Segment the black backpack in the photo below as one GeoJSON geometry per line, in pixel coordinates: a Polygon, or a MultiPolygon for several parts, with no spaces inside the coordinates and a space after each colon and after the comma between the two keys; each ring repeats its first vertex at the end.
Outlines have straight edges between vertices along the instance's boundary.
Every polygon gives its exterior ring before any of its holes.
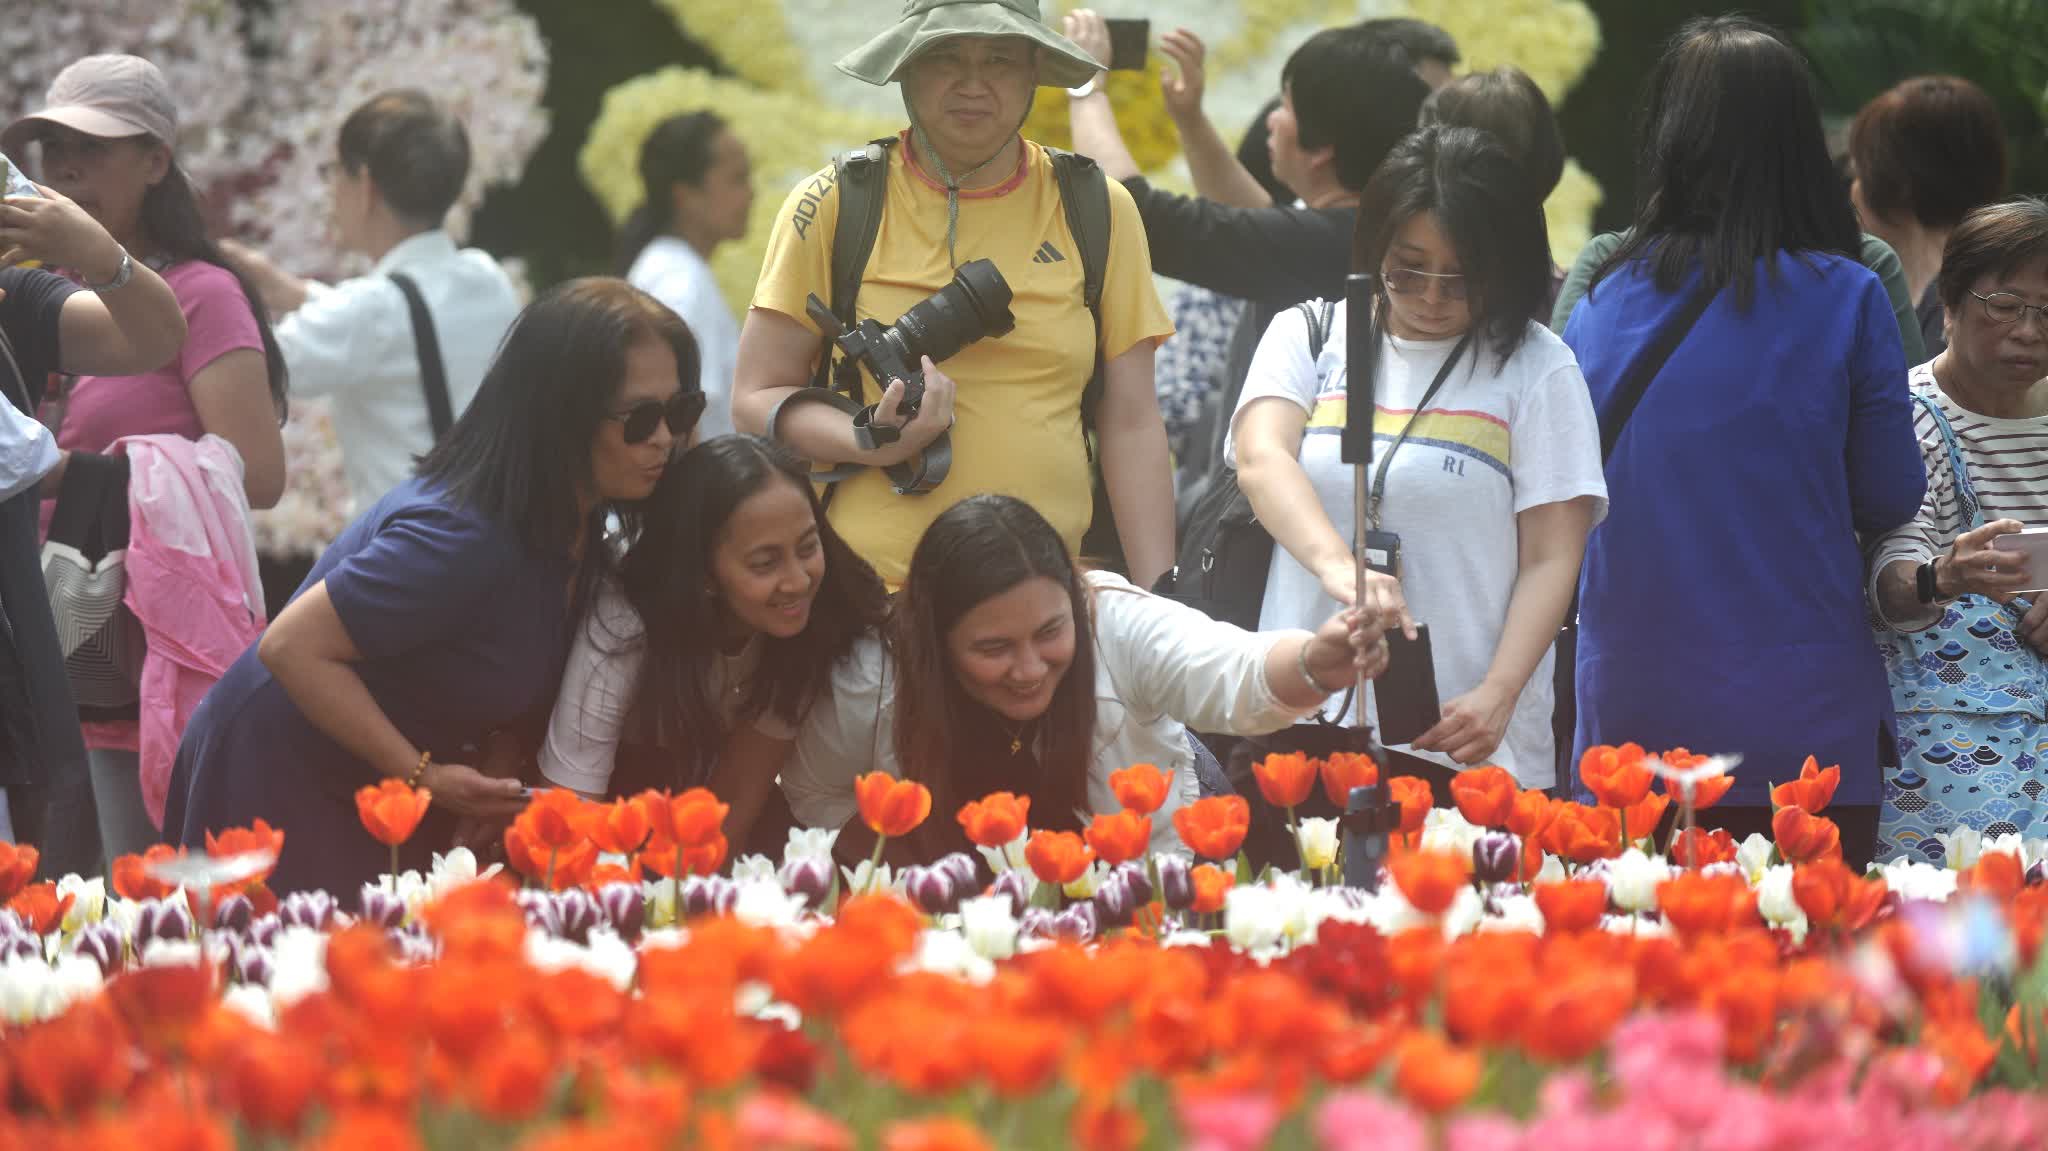
{"type": "MultiPolygon", "coordinates": [[[[1097,335],[1093,370],[1082,396],[1081,416],[1093,478],[1095,512],[1082,550],[1087,554],[1121,566],[1121,550],[1103,483],[1096,448],[1096,415],[1104,385],[1100,335],[1100,306],[1110,242],[1110,207],[1105,173],[1092,159],[1059,149],[1048,148],[1069,229],[1074,237],[1083,274],[1083,299],[1094,321],[1097,335]]],[[[888,136],[834,157],[834,173],[839,192],[839,224],[854,223],[854,228],[837,227],[833,238],[830,306],[842,325],[850,329],[855,321],[855,305],[865,268],[878,234],[886,194],[888,150],[899,141],[888,136]]],[[[828,342],[822,352],[814,386],[836,386],[858,404],[860,397],[859,369],[830,371],[832,347],[828,342]]]]}
{"type": "MultiPolygon", "coordinates": [[[[1183,521],[1176,566],[1160,579],[1153,590],[1199,609],[1212,618],[1249,630],[1257,630],[1274,544],[1239,485],[1235,471],[1220,460],[1183,521]]],[[[1335,302],[1327,300],[1295,305],[1306,319],[1312,363],[1320,358],[1335,317],[1335,302]]]]}

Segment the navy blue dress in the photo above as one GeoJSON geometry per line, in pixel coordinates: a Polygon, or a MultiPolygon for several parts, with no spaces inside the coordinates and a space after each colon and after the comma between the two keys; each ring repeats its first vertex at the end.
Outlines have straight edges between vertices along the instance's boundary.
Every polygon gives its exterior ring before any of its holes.
{"type": "MultiPolygon", "coordinates": [[[[535,556],[506,525],[495,524],[415,479],[398,487],[347,528],[314,566],[299,594],[319,580],[363,660],[354,666],[383,712],[409,740],[441,762],[464,762],[468,748],[554,698],[572,633],[568,555],[535,556]]],[[[164,826],[168,840],[202,848],[206,833],[263,819],[285,832],[285,847],[269,884],[277,893],[326,888],[345,903],[390,865],[389,849],[371,838],[358,820],[353,793],[383,777],[313,726],[263,665],[253,644],[205,697],[182,737],[164,826]]],[[[419,834],[407,846],[406,867],[423,863],[431,845],[419,834]]]]}

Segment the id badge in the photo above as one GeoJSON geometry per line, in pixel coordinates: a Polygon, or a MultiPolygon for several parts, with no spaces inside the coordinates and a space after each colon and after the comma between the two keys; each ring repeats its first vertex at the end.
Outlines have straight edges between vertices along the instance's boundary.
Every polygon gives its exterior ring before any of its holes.
{"type": "Polygon", "coordinates": [[[1365,549],[1367,566],[1372,571],[1398,578],[1400,573],[1400,541],[1397,533],[1369,529],[1366,535],[1365,549]]]}

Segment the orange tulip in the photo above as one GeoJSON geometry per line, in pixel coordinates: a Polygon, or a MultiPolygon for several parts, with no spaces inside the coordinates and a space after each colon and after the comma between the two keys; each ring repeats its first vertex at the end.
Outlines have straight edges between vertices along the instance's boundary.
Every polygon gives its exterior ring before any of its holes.
{"type": "Polygon", "coordinates": [[[1421,831],[1429,813],[1434,808],[1434,797],[1428,783],[1422,779],[1406,776],[1395,776],[1388,780],[1389,798],[1401,809],[1401,824],[1399,830],[1404,836],[1411,836],[1421,831]]]}
{"type": "Polygon", "coordinates": [[[0,843],[0,903],[10,899],[32,881],[39,862],[39,852],[34,846],[20,846],[10,843],[0,843]]]}
{"type": "Polygon", "coordinates": [[[932,1118],[891,1123],[883,1132],[882,1151],[993,1151],[990,1142],[972,1123],[960,1118],[932,1118]]]}
{"type": "Polygon", "coordinates": [[[1170,793],[1173,773],[1162,770],[1155,765],[1141,763],[1110,774],[1110,785],[1118,801],[1125,809],[1144,815],[1153,814],[1162,806],[1170,793]]]}
{"type": "Polygon", "coordinates": [[[1840,767],[1835,765],[1821,770],[1813,757],[1809,756],[1803,764],[1798,778],[1773,787],[1771,796],[1773,805],[1780,808],[1799,807],[1811,814],[1817,815],[1826,808],[1834,795],[1840,779],[1840,767]]]}
{"type": "Polygon", "coordinates": [[[550,788],[536,793],[518,819],[529,840],[538,852],[560,851],[573,847],[589,838],[592,825],[603,818],[602,809],[568,789],[550,788]]]}
{"type": "Polygon", "coordinates": [[[1235,874],[1207,863],[1198,865],[1189,873],[1195,892],[1191,907],[1197,913],[1212,914],[1223,910],[1228,892],[1235,884],[1235,874]]]}
{"type": "MultiPolygon", "coordinates": [[[[1692,784],[1694,810],[1702,810],[1712,807],[1722,799],[1732,787],[1735,781],[1733,775],[1723,772],[1696,780],[1692,784]]],[[[1691,754],[1687,749],[1677,748],[1658,757],[1669,767],[1676,770],[1690,770],[1706,763],[1709,757],[1691,754]]],[[[1682,798],[1679,787],[1667,779],[1663,786],[1675,801],[1682,798]]]]}
{"type": "Polygon", "coordinates": [[[1831,819],[1812,814],[1802,806],[1780,807],[1774,815],[1772,825],[1774,839],[1781,855],[1790,862],[1803,863],[1831,857],[1839,859],[1841,852],[1839,828],[1831,819]]]}
{"type": "Polygon", "coordinates": [[[1136,1151],[1142,1145],[1146,1132],[1145,1122],[1129,1104],[1116,1101],[1114,1097],[1099,1097],[1088,1094],[1075,1104],[1070,1119],[1069,1134],[1073,1144],[1083,1151],[1136,1151]]]}
{"type": "Polygon", "coordinates": [[[1086,872],[1093,861],[1093,852],[1077,833],[1042,830],[1033,834],[1025,848],[1026,861],[1040,881],[1059,886],[1074,882],[1086,872]]]}
{"type": "Polygon", "coordinates": [[[638,799],[622,800],[603,806],[588,825],[589,836],[603,853],[629,856],[637,852],[647,840],[651,832],[651,821],[645,805],[638,799]]]}
{"type": "Polygon", "coordinates": [[[364,826],[378,842],[395,847],[411,837],[431,803],[431,793],[427,789],[410,787],[403,780],[385,779],[378,784],[359,789],[355,796],[359,818],[364,826]]]}
{"type": "Polygon", "coordinates": [[[971,842],[981,847],[1000,848],[1014,841],[1027,830],[1030,799],[1006,791],[994,793],[962,807],[956,817],[971,842]]]}
{"type": "Polygon", "coordinates": [[[1341,811],[1348,807],[1350,791],[1356,787],[1370,786],[1379,782],[1380,775],[1378,765],[1366,754],[1351,752],[1337,752],[1322,761],[1322,782],[1326,797],[1341,811]]]}
{"type": "Polygon", "coordinates": [[[1301,753],[1272,753],[1253,765],[1253,773],[1261,793],[1268,803],[1280,808],[1293,808],[1305,801],[1316,783],[1320,765],[1301,753]]]}
{"type": "Polygon", "coordinates": [[[1888,889],[1883,879],[1858,877],[1840,858],[1827,858],[1811,863],[1798,865],[1794,871],[1792,890],[1794,897],[1814,928],[1855,931],[1867,926],[1882,905],[1888,889]]]}
{"type": "Polygon", "coordinates": [[[1670,845],[1669,858],[1680,866],[1695,869],[1736,860],[1737,847],[1730,833],[1723,829],[1708,830],[1693,826],[1679,834],[1670,845]]]}
{"type": "Polygon", "coordinates": [[[654,791],[643,792],[639,799],[649,819],[652,835],[656,841],[688,847],[705,845],[723,838],[722,826],[730,808],[706,788],[697,787],[674,796],[654,791]]]}
{"type": "Polygon", "coordinates": [[[1453,1110],[1466,1101],[1478,1087],[1483,1067],[1480,1055],[1456,1046],[1432,1031],[1414,1031],[1404,1037],[1396,1047],[1395,1087],[1415,1107],[1432,1114],[1442,1114],[1453,1110]]]}
{"type": "Polygon", "coordinates": [[[1149,848],[1152,831],[1151,818],[1125,809],[1113,814],[1095,816],[1086,832],[1086,840],[1096,857],[1112,866],[1143,857],[1149,848]]]}
{"type": "Polygon", "coordinates": [[[1443,851],[1411,851],[1394,856],[1387,865],[1397,885],[1408,902],[1423,914],[1436,915],[1448,910],[1470,878],[1470,859],[1465,854],[1443,851]]]}
{"type": "Polygon", "coordinates": [[[1959,882],[1963,888],[1984,892],[2001,900],[2009,900],[2024,888],[2024,868],[2017,857],[2007,852],[1983,852],[1975,864],[1961,875],[1959,882]]]}
{"type": "Polygon", "coordinates": [[[895,778],[887,773],[878,771],[865,774],[854,782],[860,813],[865,823],[876,835],[891,838],[901,837],[920,826],[930,813],[933,798],[924,784],[895,778]]]}
{"type": "Polygon", "coordinates": [[[184,854],[183,849],[157,843],[139,855],[124,855],[115,859],[111,868],[111,881],[115,893],[125,899],[134,900],[162,899],[172,894],[177,888],[152,877],[149,869],[157,863],[176,858],[184,854]]]}
{"type": "Polygon", "coordinates": [[[281,856],[285,838],[284,830],[273,828],[264,820],[258,818],[250,828],[229,828],[217,834],[208,830],[205,837],[207,855],[221,857],[267,852],[275,858],[281,856]]]}
{"type": "Polygon", "coordinates": [[[1671,803],[1669,796],[1652,792],[1638,803],[1620,813],[1618,824],[1631,844],[1653,836],[1671,803]]]}
{"type": "Polygon", "coordinates": [[[1688,937],[1722,934],[1755,923],[1755,896],[1742,875],[1721,874],[1709,875],[1688,871],[1661,882],[1657,890],[1658,903],[1666,920],[1681,937],[1688,937]]]}
{"type": "Polygon", "coordinates": [[[1590,748],[1582,758],[1580,769],[1582,781],[1603,806],[1618,809],[1630,808],[1643,800],[1655,778],[1647,763],[1644,749],[1632,743],[1619,747],[1603,746],[1590,748]]]}
{"type": "Polygon", "coordinates": [[[1467,821],[1478,826],[1497,829],[1505,827],[1514,810],[1519,788],[1512,774],[1502,767],[1491,765],[1459,772],[1452,780],[1451,791],[1456,806],[1467,821]]]}
{"type": "Polygon", "coordinates": [[[24,888],[7,901],[6,908],[15,912],[24,926],[34,935],[46,935],[56,930],[70,910],[75,897],[69,893],[59,897],[54,883],[45,882],[24,888]]]}
{"type": "Polygon", "coordinates": [[[1517,794],[1507,820],[1507,829],[1527,843],[1538,839],[1555,817],[1555,804],[1542,790],[1529,789],[1517,794]]]}
{"type": "Polygon", "coordinates": [[[1617,1024],[1636,1004],[1635,974],[1625,965],[1592,965],[1537,982],[1522,1015],[1522,1044],[1532,1057],[1554,1064],[1570,1064],[1584,1059],[1607,1042],[1617,1024]]]}
{"type": "Polygon", "coordinates": [[[1580,865],[1620,855],[1618,812],[1608,807],[1590,808],[1574,803],[1559,802],[1554,805],[1555,816],[1543,833],[1541,846],[1551,854],[1580,865]]]}
{"type": "Polygon", "coordinates": [[[1533,895],[1544,920],[1546,934],[1567,934],[1592,930],[1600,925],[1608,907],[1609,899],[1606,883],[1597,880],[1568,880],[1534,885],[1533,895]]]}
{"type": "Polygon", "coordinates": [[[1249,803],[1241,795],[1206,797],[1174,811],[1174,825],[1182,840],[1199,856],[1214,860],[1225,860],[1235,855],[1249,830],[1249,803]]]}
{"type": "Polygon", "coordinates": [[[482,1116],[502,1122],[517,1122],[531,1117],[548,1102],[549,1089],[559,1073],[552,1050],[542,1037],[528,1028],[518,1028],[497,1036],[467,1067],[469,1104],[482,1116]]]}

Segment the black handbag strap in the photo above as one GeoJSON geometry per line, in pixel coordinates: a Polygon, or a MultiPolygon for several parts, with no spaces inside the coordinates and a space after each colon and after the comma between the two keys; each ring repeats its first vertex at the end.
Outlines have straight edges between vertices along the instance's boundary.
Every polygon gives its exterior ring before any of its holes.
{"type": "Polygon", "coordinates": [[[1702,283],[1692,294],[1682,309],[1659,331],[1624,375],[1605,409],[1599,413],[1603,465],[1610,458],[1626,425],[1651,383],[1696,324],[1718,293],[1702,283]]]}
{"type": "Polygon", "coordinates": [[[440,352],[436,330],[422,294],[413,278],[401,273],[391,273],[388,277],[406,298],[433,436],[436,443],[446,436],[454,421],[443,360],[440,352]]]}

